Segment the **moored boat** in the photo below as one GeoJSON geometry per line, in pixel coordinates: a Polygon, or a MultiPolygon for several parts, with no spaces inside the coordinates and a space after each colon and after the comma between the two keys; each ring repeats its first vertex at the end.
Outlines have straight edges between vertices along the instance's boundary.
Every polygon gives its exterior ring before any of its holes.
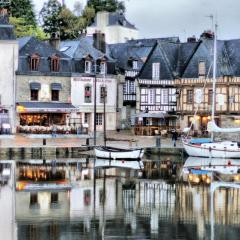
{"type": "Polygon", "coordinates": [[[129,149],[125,149],[110,147],[99,146],[94,148],[96,157],[98,158],[111,159],[140,159],[142,158],[144,153],[144,149],[143,148],[129,149]]]}

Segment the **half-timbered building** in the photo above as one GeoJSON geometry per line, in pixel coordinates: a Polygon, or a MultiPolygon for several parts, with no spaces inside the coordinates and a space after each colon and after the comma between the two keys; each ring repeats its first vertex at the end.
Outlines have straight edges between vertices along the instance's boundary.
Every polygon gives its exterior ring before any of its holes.
{"type": "Polygon", "coordinates": [[[122,89],[119,89],[122,94],[122,105],[121,109],[122,117],[121,115],[122,123],[122,127],[127,128],[134,124],[134,120],[136,113],[136,79],[149,54],[151,51],[157,39],[140,39],[138,40],[130,40],[126,43],[116,44],[109,45],[109,50],[111,55],[116,61],[117,68],[119,73],[123,76],[124,80],[122,85],[122,89]]]}
{"type": "MultiPolygon", "coordinates": [[[[205,32],[198,41],[194,41],[180,44],[179,72],[182,74],[176,82],[178,101],[177,110],[180,115],[180,122],[181,128],[192,126],[195,133],[202,134],[206,134],[208,120],[211,120],[212,96],[213,92],[212,84],[213,68],[212,70],[213,56],[213,36],[210,32],[205,32]]],[[[240,40],[217,40],[217,70],[216,93],[215,118],[216,123],[221,127],[239,127],[240,123],[240,117],[239,113],[240,109],[240,67],[240,40]]]]}
{"type": "Polygon", "coordinates": [[[137,99],[136,109],[138,114],[136,133],[143,134],[158,134],[162,130],[169,130],[177,128],[176,105],[176,95],[175,80],[178,75],[176,74],[179,44],[179,39],[172,38],[174,39],[163,39],[156,42],[149,55],[138,76],[137,99]]]}

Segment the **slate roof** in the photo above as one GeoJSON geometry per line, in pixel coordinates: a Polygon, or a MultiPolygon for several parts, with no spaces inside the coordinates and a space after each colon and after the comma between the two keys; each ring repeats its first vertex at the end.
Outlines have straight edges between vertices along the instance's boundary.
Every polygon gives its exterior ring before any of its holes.
{"type": "Polygon", "coordinates": [[[19,43],[19,56],[28,56],[36,53],[42,57],[44,57],[48,58],[54,55],[56,55],[60,57],[61,58],[69,58],[68,56],[60,51],[59,51],[50,45],[50,44],[39,40],[34,37],[24,37],[18,39],[19,43]]]}
{"type": "Polygon", "coordinates": [[[150,53],[146,62],[142,68],[139,74],[139,78],[142,79],[151,79],[152,77],[152,63],[156,62],[160,62],[160,79],[174,79],[177,75],[176,71],[178,62],[178,52],[179,44],[165,41],[161,42],[162,41],[157,41],[152,49],[151,53],[150,53]]]}
{"type": "MultiPolygon", "coordinates": [[[[111,12],[110,14],[109,12],[108,19],[108,26],[114,26],[116,25],[121,26],[132,29],[137,29],[134,25],[129,22],[124,15],[124,14],[117,12],[111,12]]],[[[95,27],[96,25],[97,20],[97,16],[96,16],[93,23],[89,26],[91,27],[95,27]]]]}
{"type": "Polygon", "coordinates": [[[8,23],[8,16],[6,15],[4,16],[0,16],[0,40],[15,40],[16,38],[14,32],[14,27],[8,23]]]}
{"type": "Polygon", "coordinates": [[[17,74],[20,75],[26,74],[30,75],[34,75],[38,76],[41,75],[48,76],[46,75],[59,76],[67,76],[71,75],[72,69],[72,67],[71,58],[65,54],[59,51],[53,47],[48,43],[39,40],[34,37],[30,36],[29,37],[25,37],[21,38],[18,39],[19,45],[19,64],[17,74]],[[40,62],[38,71],[31,72],[30,68],[29,63],[29,57],[33,54],[38,54],[40,57],[40,62]],[[60,58],[60,67],[58,72],[52,72],[50,68],[49,58],[56,55],[60,58]]]}
{"type": "Polygon", "coordinates": [[[100,51],[93,46],[93,39],[94,38],[85,36],[86,37],[80,37],[79,39],[73,40],[69,40],[61,42],[60,47],[60,51],[65,54],[72,58],[77,59],[82,59],[89,55],[94,59],[96,60],[101,58],[105,56],[110,60],[114,60],[107,54],[105,54],[100,51]],[[66,49],[67,50],[63,51],[65,47],[66,49]]]}

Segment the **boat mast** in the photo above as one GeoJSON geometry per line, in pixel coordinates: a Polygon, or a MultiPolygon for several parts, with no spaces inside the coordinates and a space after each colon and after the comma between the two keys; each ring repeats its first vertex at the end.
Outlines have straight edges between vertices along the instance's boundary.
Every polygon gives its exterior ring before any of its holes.
{"type": "MultiPolygon", "coordinates": [[[[216,77],[217,61],[217,27],[218,27],[216,23],[215,22],[214,37],[214,41],[213,58],[213,82],[212,99],[212,116],[211,121],[214,122],[215,122],[215,110],[216,94],[216,77]]],[[[211,137],[212,141],[214,139],[213,132],[211,133],[211,137]]]]}

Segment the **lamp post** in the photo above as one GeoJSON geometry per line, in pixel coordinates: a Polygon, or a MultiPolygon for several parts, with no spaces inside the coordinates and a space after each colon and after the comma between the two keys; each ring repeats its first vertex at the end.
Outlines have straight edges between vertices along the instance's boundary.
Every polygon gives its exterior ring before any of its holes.
{"type": "Polygon", "coordinates": [[[96,146],[96,97],[97,89],[96,91],[97,85],[97,62],[95,59],[94,66],[94,146],[96,146]]]}

